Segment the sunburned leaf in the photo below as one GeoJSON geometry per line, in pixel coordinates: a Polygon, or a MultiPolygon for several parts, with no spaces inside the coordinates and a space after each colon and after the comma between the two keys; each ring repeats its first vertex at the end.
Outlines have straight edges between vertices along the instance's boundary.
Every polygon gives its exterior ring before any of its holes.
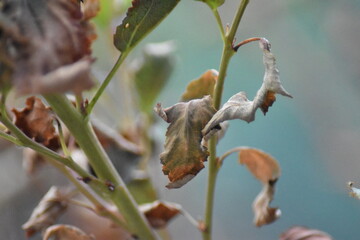
{"type": "Polygon", "coordinates": [[[57,240],[95,240],[95,237],[91,235],[88,235],[78,228],[74,226],[68,225],[58,224],[60,225],[54,225],[46,229],[46,230],[43,235],[43,240],[50,240],[48,239],[57,240]]]}
{"type": "Polygon", "coordinates": [[[224,4],[225,0],[195,0],[197,1],[201,1],[209,5],[210,8],[215,9],[224,4]]]}
{"type": "Polygon", "coordinates": [[[162,42],[164,43],[147,44],[144,49],[142,56],[134,60],[131,66],[131,76],[134,81],[135,85],[137,91],[141,110],[147,112],[151,111],[155,101],[161,91],[168,81],[175,66],[175,55],[174,57],[175,46],[173,42],[162,42]]]}
{"type": "Polygon", "coordinates": [[[356,188],[352,185],[354,184],[353,182],[349,182],[348,185],[350,189],[349,195],[360,200],[360,189],[358,188],[356,188]]]}
{"type": "Polygon", "coordinates": [[[244,148],[240,150],[239,159],[240,163],[246,165],[249,170],[257,179],[263,183],[263,188],[256,198],[253,203],[254,219],[254,224],[259,227],[263,225],[271,223],[280,217],[281,211],[277,208],[273,208],[269,207],[270,202],[272,201],[275,190],[275,184],[278,179],[280,175],[280,168],[276,160],[269,155],[259,150],[250,148],[244,148]]]}
{"type": "Polygon", "coordinates": [[[203,137],[201,130],[211,118],[216,111],[212,106],[211,96],[206,96],[201,99],[192,100],[186,103],[182,102],[163,110],[160,104],[158,104],[155,110],[166,122],[170,123],[166,135],[165,150],[160,156],[161,163],[163,164],[163,171],[165,175],[168,175],[170,182],[167,186],[169,188],[178,188],[182,186],[190,180],[204,167],[203,162],[207,160],[208,154],[207,150],[201,146],[201,141],[203,137]]]}
{"type": "Polygon", "coordinates": [[[285,231],[287,232],[282,233],[279,239],[280,240],[332,240],[332,237],[326,233],[319,230],[306,228],[306,227],[299,226],[295,226],[285,231]]]}
{"type": "Polygon", "coordinates": [[[245,92],[240,92],[231,97],[207,124],[203,131],[204,136],[208,134],[222,122],[227,120],[240,119],[250,123],[255,120],[255,112],[259,107],[265,115],[266,113],[275,100],[275,93],[292,98],[292,97],[282,86],[279,77],[279,72],[275,64],[275,58],[270,51],[270,43],[265,39],[260,39],[260,47],[263,51],[263,61],[265,68],[265,73],[262,86],[258,91],[253,101],[248,100],[245,92]]]}
{"type": "Polygon", "coordinates": [[[159,201],[155,201],[155,202],[144,204],[139,206],[141,213],[142,211],[150,224],[153,228],[161,228],[165,227],[170,220],[176,216],[181,213],[181,206],[177,204],[159,201]]]}
{"type": "Polygon", "coordinates": [[[181,96],[181,101],[188,101],[194,99],[198,99],[202,98],[207,95],[208,95],[212,96],[213,94],[214,88],[218,77],[218,73],[216,70],[212,69],[207,71],[198,78],[190,82],[187,87],[185,93],[181,96]]]}
{"type": "Polygon", "coordinates": [[[22,227],[26,232],[26,236],[30,237],[37,232],[41,231],[54,224],[58,217],[60,217],[65,211],[67,207],[68,203],[68,189],[62,189],[55,187],[51,187],[49,191],[46,194],[41,200],[37,206],[33,211],[30,218],[22,227]]]}
{"type": "Polygon", "coordinates": [[[116,32],[114,36],[114,43],[116,47],[119,51],[124,52],[131,50],[136,44],[156,27],[173,9],[177,5],[180,0],[133,0],[132,7],[128,9],[127,15],[123,21],[122,24],[117,27],[116,32]]]}
{"type": "Polygon", "coordinates": [[[20,111],[15,109],[11,109],[15,116],[14,122],[16,126],[20,129],[29,137],[49,148],[54,150],[58,148],[60,144],[58,136],[53,125],[54,116],[51,110],[42,103],[41,99],[37,98],[33,96],[34,97],[29,97],[26,101],[26,107],[20,111]]]}
{"type": "MultiPolygon", "coordinates": [[[[0,51],[4,57],[0,58],[1,65],[11,70],[11,79],[19,94],[29,94],[63,92],[69,91],[78,92],[91,88],[93,84],[90,78],[90,66],[93,61],[90,56],[90,45],[96,36],[92,27],[88,20],[96,14],[96,10],[88,11],[83,15],[78,1],[60,0],[3,0],[1,5],[0,32],[0,51]]],[[[97,3],[93,0],[86,4],[87,8],[97,3]]]]}

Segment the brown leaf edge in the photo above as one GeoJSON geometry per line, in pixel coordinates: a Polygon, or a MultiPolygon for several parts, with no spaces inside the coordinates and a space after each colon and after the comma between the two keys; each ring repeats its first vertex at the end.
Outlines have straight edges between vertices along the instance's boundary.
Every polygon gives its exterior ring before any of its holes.
{"type": "Polygon", "coordinates": [[[164,152],[160,154],[160,159],[163,166],[163,173],[168,176],[170,183],[165,187],[170,188],[179,188],[195,177],[200,170],[204,168],[203,162],[206,161],[209,153],[201,144],[203,136],[201,130],[211,118],[216,111],[212,105],[212,100],[210,96],[206,96],[201,99],[195,99],[188,102],[181,102],[176,104],[171,107],[163,109],[159,103],[154,109],[157,114],[167,122],[170,123],[166,133],[165,148],[164,152]]]}
{"type": "Polygon", "coordinates": [[[143,204],[139,206],[140,211],[144,213],[145,216],[149,222],[152,227],[157,229],[160,228],[164,228],[168,223],[168,222],[176,216],[180,214],[181,214],[181,210],[182,208],[179,204],[161,201],[158,200],[151,203],[149,203],[143,204]]]}
{"type": "Polygon", "coordinates": [[[50,149],[55,150],[59,148],[60,144],[59,137],[52,122],[56,119],[54,115],[49,107],[45,106],[41,99],[33,96],[26,99],[26,106],[22,110],[12,109],[12,111],[14,114],[14,124],[30,138],[34,139],[37,142],[42,144],[50,149]]]}
{"type": "Polygon", "coordinates": [[[47,230],[43,233],[43,237],[42,240],[47,240],[51,239],[60,240],[95,240],[95,238],[93,235],[89,235],[84,232],[78,228],[74,226],[62,224],[57,224],[59,225],[54,225],[46,229],[47,230]]]}
{"type": "Polygon", "coordinates": [[[269,206],[273,198],[275,191],[275,185],[280,175],[280,167],[276,160],[268,154],[260,150],[253,148],[249,148],[243,147],[239,153],[239,160],[240,164],[244,164],[248,169],[259,181],[263,183],[263,188],[262,190],[255,199],[252,206],[254,214],[254,224],[258,227],[271,223],[278,219],[281,215],[281,212],[279,208],[273,208],[269,206]]]}

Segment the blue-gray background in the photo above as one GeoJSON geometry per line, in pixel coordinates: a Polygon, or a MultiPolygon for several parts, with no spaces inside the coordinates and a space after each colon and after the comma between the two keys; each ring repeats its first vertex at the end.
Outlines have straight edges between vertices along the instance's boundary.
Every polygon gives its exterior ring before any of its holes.
{"type": "MultiPolygon", "coordinates": [[[[360,95],[360,2],[356,0],[337,1],[333,0],[251,0],[241,23],[237,36],[238,41],[254,36],[265,37],[272,43],[272,50],[276,57],[283,85],[295,98],[290,99],[279,96],[265,117],[259,112],[256,117],[256,121],[250,124],[236,120],[232,121],[226,136],[219,145],[218,150],[220,154],[233,147],[248,146],[259,148],[271,154],[281,163],[282,175],[278,183],[276,195],[272,205],[281,207],[282,217],[273,224],[259,228],[253,227],[251,203],[261,189],[261,185],[238,163],[235,155],[228,158],[220,171],[217,183],[214,216],[214,239],[277,239],[281,232],[294,225],[302,225],[323,230],[340,240],[359,240],[358,228],[360,221],[360,201],[349,197],[346,182],[351,180],[360,184],[360,115],[359,111],[360,95]]],[[[177,102],[187,83],[209,69],[218,69],[222,46],[215,21],[208,7],[200,2],[183,0],[170,15],[137,49],[142,49],[145,43],[172,40],[176,43],[178,60],[174,74],[158,100],[166,107],[177,102]]],[[[1,181],[2,194],[1,198],[0,235],[12,240],[22,239],[23,235],[19,227],[27,218],[44,191],[36,192],[37,186],[44,183],[28,179],[21,170],[21,154],[8,151],[2,156],[1,181]],[[18,192],[29,191],[24,195],[18,192]]],[[[261,84],[263,74],[262,53],[254,42],[241,48],[231,61],[224,89],[223,102],[238,91],[246,91],[251,100],[261,84]]],[[[200,172],[196,178],[179,190],[168,190],[164,188],[167,180],[158,169],[152,174],[163,200],[178,202],[196,217],[203,216],[207,169],[200,172]]],[[[201,239],[201,234],[180,216],[169,225],[175,240],[201,239]]],[[[225,5],[220,8],[220,13],[226,23],[231,21],[239,0],[227,0],[225,5]]],[[[156,129],[164,134],[166,125],[162,124],[156,129]]],[[[100,62],[106,61],[106,57],[98,56],[100,62]]]]}

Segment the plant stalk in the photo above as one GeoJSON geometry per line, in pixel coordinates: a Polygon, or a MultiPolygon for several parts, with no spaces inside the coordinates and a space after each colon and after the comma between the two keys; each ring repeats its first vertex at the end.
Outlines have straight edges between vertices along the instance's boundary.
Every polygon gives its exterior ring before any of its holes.
{"type": "Polygon", "coordinates": [[[94,107],[101,96],[110,82],[121,65],[127,56],[129,51],[126,52],[122,53],[121,53],[112,69],[111,70],[108,74],[104,81],[103,81],[92,99],[89,104],[86,108],[86,119],[89,120],[89,117],[94,107]]]}
{"type": "MultiPolygon", "coordinates": [[[[221,100],[223,91],[223,87],[225,79],[228,66],[231,58],[235,52],[233,46],[234,38],[241,20],[244,12],[250,0],[242,0],[237,10],[231,26],[229,32],[225,36],[223,49],[221,59],[218,79],[215,87],[214,94],[214,105],[215,109],[219,109],[221,104],[221,100]]],[[[216,146],[217,140],[215,135],[210,139],[209,146],[209,150],[210,154],[208,166],[208,178],[206,199],[205,214],[204,225],[205,223],[205,230],[202,235],[204,240],[211,240],[212,236],[212,224],[214,201],[214,197],[216,182],[217,174],[220,166],[217,160],[216,153],[216,146]]],[[[215,15],[216,19],[218,17],[215,15]]]]}
{"type": "Polygon", "coordinates": [[[111,200],[117,207],[125,219],[132,232],[136,234],[141,239],[151,240],[157,238],[155,234],[152,230],[144,216],[138,209],[138,207],[112,163],[99,142],[91,126],[73,106],[64,95],[44,95],[45,98],[59,118],[63,121],[76,140],[80,147],[84,152],[93,168],[100,180],[108,183],[108,191],[104,193],[108,195],[111,200]]]}

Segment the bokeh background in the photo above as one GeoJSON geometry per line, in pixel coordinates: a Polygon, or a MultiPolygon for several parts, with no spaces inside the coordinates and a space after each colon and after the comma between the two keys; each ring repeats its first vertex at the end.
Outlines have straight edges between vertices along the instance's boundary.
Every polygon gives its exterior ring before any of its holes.
{"type": "MultiPolygon", "coordinates": [[[[236,154],[227,158],[219,174],[217,183],[214,216],[214,239],[250,239],[254,240],[275,239],[288,228],[294,225],[301,225],[322,230],[340,240],[359,240],[358,228],[360,220],[360,201],[348,196],[347,184],[350,180],[360,184],[360,115],[359,111],[360,95],[360,2],[356,0],[298,0],[294,1],[282,0],[251,0],[245,13],[237,35],[239,41],[251,37],[266,37],[272,44],[272,52],[276,55],[283,85],[295,98],[290,99],[279,96],[265,117],[258,111],[256,121],[249,124],[236,120],[232,121],[225,137],[217,147],[220,154],[235,146],[247,146],[259,148],[271,154],[281,163],[282,175],[277,185],[277,191],[272,206],[279,206],[283,216],[273,224],[259,228],[253,227],[251,203],[261,189],[261,184],[254,179],[243,166],[238,165],[236,154]]],[[[174,73],[158,100],[166,107],[175,104],[189,81],[199,76],[208,69],[218,69],[222,47],[215,20],[207,6],[200,2],[183,0],[164,22],[139,45],[130,59],[134,57],[146,43],[173,40],[176,45],[177,64],[174,73]]],[[[25,239],[20,227],[28,217],[32,209],[52,182],[62,181],[51,168],[31,179],[21,170],[21,151],[8,147],[1,156],[0,181],[0,235],[2,239],[25,239]],[[48,175],[53,176],[45,184],[43,179],[49,179],[48,175]]],[[[263,74],[262,53],[255,42],[240,48],[237,54],[232,58],[224,88],[223,102],[239,91],[246,91],[251,100],[262,83],[263,74]]],[[[159,163],[155,163],[152,175],[162,200],[178,202],[198,219],[203,216],[207,172],[206,168],[180,190],[166,190],[167,178],[161,175],[159,163]]],[[[201,239],[201,234],[181,216],[168,226],[175,240],[201,239]]],[[[230,24],[239,0],[228,0],[219,10],[224,22],[230,24]]],[[[113,59],[106,51],[94,48],[95,54],[98,59],[96,67],[111,66],[113,59]]],[[[154,135],[162,141],[167,125],[159,122],[154,135]]]]}

